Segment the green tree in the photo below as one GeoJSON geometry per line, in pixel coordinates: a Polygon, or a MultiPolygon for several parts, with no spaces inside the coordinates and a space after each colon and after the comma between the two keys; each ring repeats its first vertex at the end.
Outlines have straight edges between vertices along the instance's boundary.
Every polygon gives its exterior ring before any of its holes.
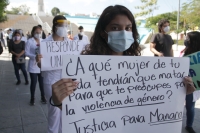
{"type": "Polygon", "coordinates": [[[24,4],[25,5],[21,5],[18,7],[12,7],[10,11],[6,11],[7,14],[18,14],[27,15],[29,13],[30,7],[28,7],[28,6],[24,4]]]}
{"type": "Polygon", "coordinates": [[[19,14],[20,12],[20,11],[19,7],[12,7],[11,10],[7,10],[6,13],[9,14],[19,14]]]}
{"type": "Polygon", "coordinates": [[[166,19],[170,21],[170,29],[172,30],[176,30],[177,15],[176,17],[177,12],[176,11],[171,13],[166,13],[162,14],[152,17],[147,18],[146,27],[154,29],[155,31],[159,31],[157,29],[157,23],[162,19],[166,19]]]}
{"type": "Polygon", "coordinates": [[[55,16],[59,14],[60,14],[60,12],[59,8],[55,7],[51,10],[52,15],[55,16]]]}
{"type": "Polygon", "coordinates": [[[143,5],[141,6],[137,6],[134,8],[142,10],[141,12],[135,14],[136,17],[141,16],[146,16],[152,14],[153,17],[153,14],[154,10],[158,9],[157,2],[157,0],[140,0],[142,4],[143,2],[143,5]]]}
{"type": "Polygon", "coordinates": [[[3,22],[7,20],[7,17],[5,11],[6,7],[9,5],[9,1],[7,0],[1,0],[0,3],[0,22],[3,22]]]}
{"type": "Polygon", "coordinates": [[[183,23],[183,26],[184,28],[189,27],[193,29],[195,28],[193,27],[200,26],[200,9],[199,11],[200,7],[200,0],[189,0],[189,2],[185,3],[183,3],[181,13],[181,23],[183,23]]]}
{"type": "Polygon", "coordinates": [[[21,14],[26,15],[29,13],[30,7],[28,7],[28,6],[24,4],[24,5],[19,6],[19,10],[21,14]]]}

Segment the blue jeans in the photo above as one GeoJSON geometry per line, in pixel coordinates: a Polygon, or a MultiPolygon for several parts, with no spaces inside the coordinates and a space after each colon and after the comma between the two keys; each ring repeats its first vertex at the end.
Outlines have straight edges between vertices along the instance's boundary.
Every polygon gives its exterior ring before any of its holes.
{"type": "Polygon", "coordinates": [[[21,72],[22,70],[26,83],[28,80],[27,72],[25,67],[25,63],[21,64],[18,64],[16,61],[15,57],[12,57],[12,61],[14,66],[15,74],[18,81],[21,81],[19,73],[19,69],[21,69],[21,72]]]}
{"type": "Polygon", "coordinates": [[[195,102],[193,102],[193,92],[192,94],[186,95],[186,115],[187,119],[186,122],[186,126],[191,127],[192,127],[193,121],[194,121],[195,109],[195,102]]]}
{"type": "Polygon", "coordinates": [[[30,85],[31,99],[34,99],[35,97],[35,90],[37,82],[37,79],[39,83],[39,87],[41,92],[41,97],[45,98],[44,97],[44,93],[43,80],[43,76],[42,78],[41,73],[30,73],[31,84],[30,85]]]}

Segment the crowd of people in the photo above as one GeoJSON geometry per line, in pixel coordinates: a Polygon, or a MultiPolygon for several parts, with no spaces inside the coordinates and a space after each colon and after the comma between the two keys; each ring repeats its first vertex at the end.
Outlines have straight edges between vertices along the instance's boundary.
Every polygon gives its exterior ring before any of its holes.
{"type": "MultiPolygon", "coordinates": [[[[125,7],[120,5],[115,6],[110,6],[105,9],[98,20],[95,30],[89,42],[87,35],[84,35],[82,26],[80,26],[78,35],[72,37],[72,32],[67,30],[67,21],[65,17],[60,15],[54,17],[52,29],[52,33],[47,37],[42,29],[41,25],[35,26],[32,29],[31,33],[27,32],[27,37],[23,39],[24,36],[22,30],[19,29],[14,31],[11,29],[8,30],[7,43],[11,54],[12,52],[12,60],[17,80],[16,86],[22,83],[19,74],[19,70],[22,70],[25,80],[25,84],[28,85],[29,83],[27,72],[29,72],[31,82],[30,83],[30,105],[35,105],[35,92],[37,81],[39,82],[39,86],[41,93],[41,102],[48,105],[48,133],[60,133],[62,128],[61,114],[62,108],[62,101],[76,90],[78,83],[76,80],[70,79],[61,79],[62,69],[40,72],[42,53],[39,53],[39,46],[42,41],[55,41],[78,40],[83,40],[88,44],[81,54],[86,55],[106,55],[129,56],[141,56],[141,49],[138,42],[139,36],[136,25],[135,19],[130,10],[125,7]],[[26,72],[25,57],[29,57],[28,68],[26,72]],[[52,99],[53,104],[49,102],[47,102],[52,99]]],[[[154,54],[155,56],[164,57],[173,57],[173,53],[172,46],[174,43],[170,35],[166,34],[170,32],[170,22],[163,18],[158,24],[158,33],[153,36],[150,42],[150,49],[154,54]]],[[[197,99],[193,99],[193,92],[195,88],[190,77],[184,77],[184,81],[187,91],[186,99],[187,121],[186,130],[190,133],[195,133],[192,127],[194,119],[194,104],[197,99]]],[[[186,46],[182,52],[186,55],[196,52],[200,50],[200,32],[192,32],[187,34],[187,38],[185,42],[186,46]]],[[[6,48],[5,42],[3,41],[1,35],[1,41],[4,47],[6,48]]]]}

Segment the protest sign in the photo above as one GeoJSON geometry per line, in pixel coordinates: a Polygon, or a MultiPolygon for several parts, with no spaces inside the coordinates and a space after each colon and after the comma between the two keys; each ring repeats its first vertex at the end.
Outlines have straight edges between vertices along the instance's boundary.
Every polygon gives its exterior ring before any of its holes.
{"type": "Polygon", "coordinates": [[[41,60],[41,71],[45,71],[52,70],[62,69],[63,61],[62,56],[65,55],[79,55],[85,46],[84,42],[83,41],[69,40],[67,41],[51,41],[41,42],[40,49],[40,53],[42,54],[43,58],[41,60]]]}
{"type": "Polygon", "coordinates": [[[191,76],[195,86],[197,90],[200,90],[200,52],[198,52],[185,56],[190,58],[190,64],[189,75],[191,76]]]}
{"type": "Polygon", "coordinates": [[[80,82],[76,91],[68,97],[64,99],[62,106],[62,123],[63,133],[181,133],[183,116],[183,111],[186,92],[183,82],[183,77],[188,76],[189,64],[189,58],[156,57],[117,56],[93,56],[85,55],[73,56],[64,56],[62,72],[62,78],[73,78],[80,82]]]}

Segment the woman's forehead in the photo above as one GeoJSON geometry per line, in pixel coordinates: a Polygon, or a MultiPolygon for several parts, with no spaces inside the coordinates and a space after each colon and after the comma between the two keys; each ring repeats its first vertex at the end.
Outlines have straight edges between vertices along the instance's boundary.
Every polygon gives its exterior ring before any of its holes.
{"type": "Polygon", "coordinates": [[[110,25],[132,25],[132,23],[126,15],[118,15],[115,17],[114,18],[110,23],[110,25]]]}

